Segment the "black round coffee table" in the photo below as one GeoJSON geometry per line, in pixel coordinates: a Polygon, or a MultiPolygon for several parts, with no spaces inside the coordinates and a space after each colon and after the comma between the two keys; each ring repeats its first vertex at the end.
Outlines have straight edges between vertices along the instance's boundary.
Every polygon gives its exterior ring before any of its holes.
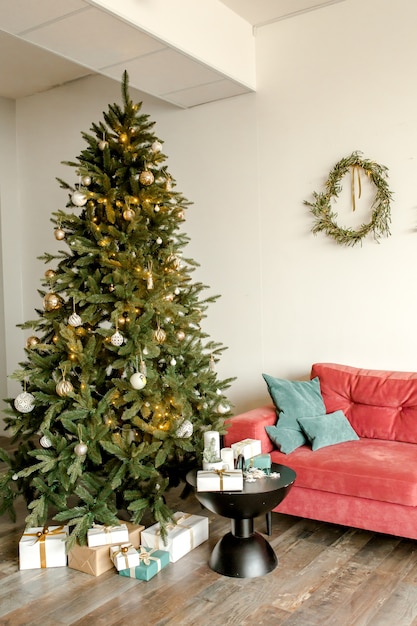
{"type": "Polygon", "coordinates": [[[253,482],[244,481],[243,490],[238,492],[226,491],[200,492],[196,490],[197,480],[197,470],[190,471],[186,477],[187,483],[194,487],[196,497],[207,509],[221,516],[231,518],[231,531],[222,537],[214,548],[209,561],[210,567],[215,571],[225,576],[245,578],[261,576],[270,572],[277,566],[278,560],[269,542],[261,535],[254,531],[254,518],[269,512],[283,500],[291,488],[297,474],[289,467],[279,464],[272,464],[271,472],[280,473],[278,478],[266,476],[253,482]]]}

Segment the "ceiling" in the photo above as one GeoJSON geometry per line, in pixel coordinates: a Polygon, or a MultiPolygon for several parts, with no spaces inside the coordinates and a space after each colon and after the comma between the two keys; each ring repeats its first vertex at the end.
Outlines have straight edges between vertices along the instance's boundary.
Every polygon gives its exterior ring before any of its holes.
{"type": "MultiPolygon", "coordinates": [[[[247,93],[252,89],[218,70],[158,39],[88,0],[0,0],[0,57],[3,61],[0,67],[0,96],[15,99],[32,95],[92,74],[102,74],[119,81],[124,69],[128,70],[130,85],[144,92],[185,108],[216,100],[247,93]]],[[[275,21],[288,18],[344,0],[221,0],[223,4],[246,21],[256,29],[275,21]]]]}

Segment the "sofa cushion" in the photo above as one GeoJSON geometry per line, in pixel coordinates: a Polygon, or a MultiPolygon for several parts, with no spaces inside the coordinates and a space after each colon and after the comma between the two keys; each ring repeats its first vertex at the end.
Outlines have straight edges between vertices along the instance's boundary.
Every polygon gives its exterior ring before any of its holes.
{"type": "Polygon", "coordinates": [[[339,410],[332,413],[321,416],[313,417],[298,418],[299,423],[307,438],[311,444],[313,452],[323,447],[359,439],[343,412],[339,410]]]}
{"type": "Polygon", "coordinates": [[[289,466],[297,473],[296,485],[300,487],[345,495],[360,497],[367,499],[384,501],[417,507],[417,445],[408,443],[370,439],[362,439],[322,448],[314,452],[306,445],[298,448],[288,457],[277,450],[271,451],[271,460],[289,466]]]}
{"type": "Polygon", "coordinates": [[[417,373],[370,370],[329,363],[317,363],[312,366],[311,374],[312,378],[319,377],[322,396],[328,413],[338,410],[342,410],[357,434],[361,437],[391,440],[413,443],[417,443],[417,373]]]}
{"type": "Polygon", "coordinates": [[[296,429],[278,425],[272,426],[265,426],[265,430],[275,447],[285,454],[289,454],[306,442],[306,437],[300,428],[296,429]]]}
{"type": "Polygon", "coordinates": [[[309,381],[292,381],[276,378],[266,374],[262,374],[276,408],[278,417],[277,429],[274,433],[274,440],[279,449],[282,446],[290,452],[307,441],[305,436],[296,418],[321,415],[326,413],[325,406],[321,395],[319,379],[316,377],[309,381]],[[290,445],[294,445],[291,450],[289,450],[290,445]]]}

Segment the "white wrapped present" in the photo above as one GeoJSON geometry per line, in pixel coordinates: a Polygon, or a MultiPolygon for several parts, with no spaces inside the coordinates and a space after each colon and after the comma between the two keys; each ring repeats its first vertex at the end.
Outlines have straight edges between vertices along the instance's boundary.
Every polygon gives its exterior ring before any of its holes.
{"type": "Polygon", "coordinates": [[[92,528],[87,531],[87,539],[88,547],[95,547],[105,545],[129,543],[129,535],[127,525],[123,523],[113,526],[109,526],[93,524],[92,528]]]}
{"type": "Polygon", "coordinates": [[[123,544],[119,546],[110,546],[110,557],[114,565],[118,571],[129,568],[138,566],[140,562],[139,552],[130,544],[123,544]]]}
{"type": "Polygon", "coordinates": [[[19,542],[19,570],[57,567],[63,567],[67,565],[66,544],[66,539],[68,535],[68,526],[47,526],[41,527],[26,528],[19,542]]]}
{"type": "Polygon", "coordinates": [[[243,474],[242,470],[222,470],[201,470],[197,471],[197,491],[201,492],[206,491],[243,491],[243,474]]]}
{"type": "Polygon", "coordinates": [[[261,441],[259,440],[247,438],[238,442],[231,444],[233,450],[234,458],[237,459],[239,455],[243,456],[245,460],[255,456],[256,455],[261,454],[261,441]]]}
{"type": "Polygon", "coordinates": [[[144,547],[154,548],[157,550],[164,550],[169,552],[171,562],[175,562],[196,547],[208,539],[208,517],[193,515],[181,512],[176,512],[173,517],[176,523],[167,525],[167,536],[165,542],[162,538],[159,523],[155,524],[141,532],[141,542],[144,547]]]}

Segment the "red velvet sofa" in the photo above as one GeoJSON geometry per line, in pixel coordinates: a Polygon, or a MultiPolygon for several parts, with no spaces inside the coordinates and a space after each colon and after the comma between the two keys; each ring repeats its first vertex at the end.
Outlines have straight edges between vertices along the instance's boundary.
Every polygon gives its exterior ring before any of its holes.
{"type": "Polygon", "coordinates": [[[246,438],[261,439],[263,453],[270,453],[273,462],[284,464],[294,469],[297,475],[294,485],[285,499],[274,511],[283,513],[417,540],[417,373],[369,370],[329,363],[317,363],[312,366],[311,379],[318,377],[327,414],[341,409],[360,439],[327,446],[315,451],[308,445],[303,445],[289,454],[284,454],[274,447],[265,430],[265,426],[276,424],[277,416],[275,405],[269,404],[228,419],[228,430],[224,440],[225,447],[246,438]]]}

